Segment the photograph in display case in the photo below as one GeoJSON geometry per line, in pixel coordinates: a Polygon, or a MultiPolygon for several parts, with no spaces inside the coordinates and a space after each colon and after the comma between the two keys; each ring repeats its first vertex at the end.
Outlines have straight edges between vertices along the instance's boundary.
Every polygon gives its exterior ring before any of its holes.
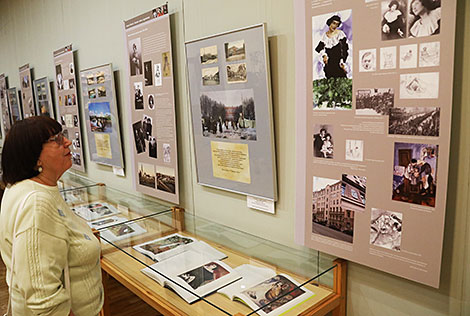
{"type": "Polygon", "coordinates": [[[75,206],[71,210],[76,214],[87,221],[93,221],[109,216],[118,214],[119,212],[114,206],[110,204],[105,202],[98,201],[91,203],[75,206]]]}

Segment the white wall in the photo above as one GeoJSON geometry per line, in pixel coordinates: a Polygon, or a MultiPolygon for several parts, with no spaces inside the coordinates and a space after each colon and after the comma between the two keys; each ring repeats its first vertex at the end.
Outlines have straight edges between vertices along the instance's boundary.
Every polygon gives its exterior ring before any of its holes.
{"type": "MultiPolygon", "coordinates": [[[[174,61],[181,201],[182,206],[200,216],[294,247],[295,167],[295,100],[293,3],[289,0],[174,0],[170,0],[174,61]],[[253,24],[267,22],[271,63],[279,196],[275,216],[247,209],[244,196],[197,185],[192,144],[185,66],[184,41],[253,24]]],[[[459,0],[458,4],[453,119],[448,202],[441,285],[439,290],[424,286],[356,264],[350,264],[348,282],[348,315],[470,315],[470,273],[465,268],[470,266],[470,217],[467,213],[469,204],[470,110],[470,61],[462,56],[470,54],[470,44],[463,39],[470,40],[470,1],[459,0]]],[[[52,51],[71,43],[77,51],[76,70],[111,62],[117,72],[116,85],[121,117],[123,147],[126,167],[130,167],[131,142],[128,123],[128,92],[126,88],[124,41],[121,22],[161,4],[150,0],[129,1],[123,0],[80,1],[64,0],[0,0],[0,73],[4,72],[8,77],[10,86],[19,86],[18,67],[26,63],[34,68],[34,78],[48,76],[52,80],[54,73],[52,51]]],[[[86,149],[87,177],[125,191],[132,191],[132,181],[128,169],[125,178],[114,176],[110,168],[90,162],[86,149]]]]}

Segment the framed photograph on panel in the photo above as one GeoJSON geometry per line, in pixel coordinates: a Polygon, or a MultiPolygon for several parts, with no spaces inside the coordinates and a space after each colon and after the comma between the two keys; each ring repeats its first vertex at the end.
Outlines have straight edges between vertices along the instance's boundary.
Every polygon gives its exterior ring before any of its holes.
{"type": "Polygon", "coordinates": [[[84,172],[85,170],[80,123],[77,91],[76,86],[76,81],[74,59],[72,45],[71,44],[55,51],[54,52],[55,84],[57,97],[56,102],[58,110],[57,119],[61,124],[66,135],[72,142],[71,153],[72,151],[72,168],[84,172]]]}
{"type": "Polygon", "coordinates": [[[18,88],[15,87],[7,89],[7,97],[10,115],[12,125],[18,121],[22,119],[22,115],[19,104],[17,94],[17,89],[18,88]]]}
{"type": "Polygon", "coordinates": [[[49,81],[47,77],[36,79],[33,82],[33,86],[34,94],[35,98],[36,110],[37,115],[42,116],[48,116],[54,119],[54,113],[50,85],[49,81]]]}
{"type": "Polygon", "coordinates": [[[1,74],[0,77],[0,102],[2,117],[3,132],[6,135],[11,127],[11,123],[10,112],[8,105],[7,98],[7,89],[8,87],[7,78],[5,74],[1,74]]]}
{"type": "Polygon", "coordinates": [[[21,89],[20,98],[22,106],[23,113],[23,117],[25,118],[36,115],[36,110],[34,102],[32,82],[32,73],[29,64],[26,64],[19,68],[19,73],[21,89]]]}
{"type": "MultiPolygon", "coordinates": [[[[106,65],[94,67],[80,71],[81,94],[85,105],[85,114],[86,128],[88,140],[88,147],[91,161],[120,168],[124,167],[122,154],[118,112],[117,107],[113,71],[111,63],[106,65]]],[[[73,116],[73,123],[79,122],[73,116]]]]}
{"type": "Polygon", "coordinates": [[[276,201],[277,195],[272,106],[268,50],[265,24],[260,24],[186,42],[186,51],[188,70],[193,134],[198,180],[199,184],[248,195],[255,196],[276,201]]]}
{"type": "Polygon", "coordinates": [[[141,192],[175,204],[179,204],[179,191],[178,162],[176,128],[173,68],[170,23],[167,6],[166,4],[128,20],[124,22],[125,47],[127,58],[129,101],[130,110],[129,124],[132,142],[132,164],[134,172],[133,178],[136,191],[141,192]]]}

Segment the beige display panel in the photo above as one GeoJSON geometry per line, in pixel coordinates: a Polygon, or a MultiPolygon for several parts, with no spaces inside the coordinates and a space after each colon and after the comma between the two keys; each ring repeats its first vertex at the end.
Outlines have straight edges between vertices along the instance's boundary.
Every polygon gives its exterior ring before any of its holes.
{"type": "MultiPolygon", "coordinates": [[[[130,130],[132,137],[132,162],[134,173],[134,183],[137,191],[174,203],[179,204],[177,149],[173,76],[173,68],[170,25],[170,19],[168,15],[158,16],[156,9],[124,22],[125,47],[126,51],[129,86],[130,130]]],[[[167,12],[166,4],[157,11],[167,12]]]]}
{"type": "Polygon", "coordinates": [[[447,188],[450,134],[456,1],[435,1],[413,0],[383,1],[296,0],[296,42],[297,158],[297,188],[296,241],[309,247],[434,287],[439,286],[447,188]]]}
{"type": "Polygon", "coordinates": [[[19,77],[20,81],[21,93],[20,97],[22,101],[23,118],[31,117],[36,115],[35,103],[33,94],[32,81],[31,69],[28,63],[19,68],[19,77]]]}
{"type": "Polygon", "coordinates": [[[56,98],[56,102],[58,110],[58,120],[62,125],[63,130],[66,135],[72,142],[71,150],[72,154],[72,168],[84,172],[85,168],[82,146],[82,138],[80,128],[80,122],[78,101],[78,97],[76,88],[77,80],[76,82],[74,59],[73,55],[72,44],[58,50],[54,51],[55,82],[56,98]]]}
{"type": "Polygon", "coordinates": [[[7,82],[7,78],[5,74],[1,74],[0,77],[0,104],[2,115],[2,123],[4,135],[6,135],[10,129],[11,127],[11,122],[9,109],[7,101],[7,90],[8,86],[7,82]]]}

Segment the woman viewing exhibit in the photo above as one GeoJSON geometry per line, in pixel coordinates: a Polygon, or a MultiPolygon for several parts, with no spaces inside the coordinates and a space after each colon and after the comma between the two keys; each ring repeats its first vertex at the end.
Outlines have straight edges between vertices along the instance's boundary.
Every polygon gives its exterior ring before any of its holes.
{"type": "Polygon", "coordinates": [[[323,35],[315,50],[315,51],[319,53],[323,51],[322,57],[324,65],[324,70],[326,78],[346,77],[347,71],[345,67],[345,62],[348,56],[348,51],[349,47],[347,42],[347,38],[344,32],[337,28],[342,24],[341,19],[338,15],[334,15],[327,20],[326,23],[329,28],[323,35]]]}
{"type": "Polygon", "coordinates": [[[411,37],[421,37],[439,34],[440,30],[441,10],[441,5],[440,0],[412,0],[410,7],[412,19],[410,23],[410,28],[409,32],[411,37]]]}
{"type": "Polygon", "coordinates": [[[1,203],[0,220],[0,251],[7,270],[6,279],[10,293],[9,310],[14,316],[45,315],[65,316],[69,315],[84,316],[98,315],[102,307],[104,295],[101,280],[100,257],[100,243],[94,236],[89,226],[72,212],[60,194],[57,183],[62,174],[71,167],[70,141],[62,133],[62,126],[50,117],[36,116],[17,122],[11,129],[5,139],[2,156],[3,180],[7,186],[1,203]]]}

